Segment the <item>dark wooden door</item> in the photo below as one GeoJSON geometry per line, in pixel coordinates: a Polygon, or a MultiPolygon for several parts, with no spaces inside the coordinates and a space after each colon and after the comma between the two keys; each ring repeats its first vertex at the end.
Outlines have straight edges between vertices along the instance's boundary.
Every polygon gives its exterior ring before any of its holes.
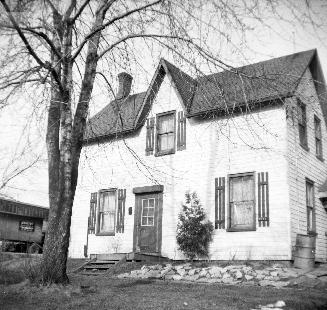
{"type": "Polygon", "coordinates": [[[161,249],[161,245],[162,213],[162,193],[149,193],[145,194],[136,194],[136,201],[134,235],[134,251],[138,252],[151,253],[160,253],[161,249]]]}

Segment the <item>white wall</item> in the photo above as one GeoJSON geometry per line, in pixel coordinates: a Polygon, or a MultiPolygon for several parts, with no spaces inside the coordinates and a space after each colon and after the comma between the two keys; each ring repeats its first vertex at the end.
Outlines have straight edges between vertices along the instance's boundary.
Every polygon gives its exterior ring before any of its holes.
{"type": "Polygon", "coordinates": [[[322,261],[326,261],[327,254],[326,249],[327,242],[325,233],[327,230],[327,213],[324,209],[318,197],[318,189],[324,182],[327,176],[327,163],[318,159],[315,154],[314,114],[321,120],[323,144],[323,155],[326,161],[327,153],[327,135],[326,126],[318,99],[309,69],[307,69],[297,89],[296,96],[300,98],[302,102],[306,104],[307,122],[308,151],[301,147],[299,142],[298,125],[296,114],[296,97],[287,99],[288,113],[287,127],[288,137],[288,149],[290,200],[292,219],[291,225],[292,231],[292,244],[295,245],[296,233],[307,234],[306,194],[305,189],[305,177],[314,182],[315,196],[316,224],[316,230],[318,234],[316,244],[316,259],[322,261]]]}
{"type": "MultiPolygon", "coordinates": [[[[178,260],[184,256],[178,251],[175,237],[176,233],[177,215],[181,209],[181,205],[186,190],[196,190],[210,220],[214,222],[214,178],[236,173],[249,172],[269,172],[270,204],[270,227],[257,227],[253,232],[227,232],[223,230],[215,230],[210,252],[210,259],[290,259],[291,255],[289,198],[287,185],[286,134],[285,110],[281,107],[272,107],[247,115],[239,115],[232,118],[187,119],[187,133],[186,150],[176,152],[176,154],[159,157],[145,156],[145,142],[146,132],[144,126],[140,131],[124,140],[109,141],[100,145],[93,145],[84,147],[80,168],[79,181],[74,204],[71,233],[70,256],[80,258],[83,254],[83,246],[86,242],[87,220],[89,209],[90,193],[106,188],[115,187],[127,189],[125,221],[125,231],[123,235],[119,252],[132,252],[135,197],[131,190],[135,187],[156,184],[164,184],[163,207],[163,224],[162,255],[178,260]],[[133,215],[128,215],[127,211],[129,207],[133,207],[133,215]]],[[[149,116],[154,116],[158,113],[172,110],[181,111],[182,107],[180,99],[166,76],[149,116]]],[[[112,237],[89,235],[89,253],[105,253],[111,251],[117,237],[112,237]]]]}

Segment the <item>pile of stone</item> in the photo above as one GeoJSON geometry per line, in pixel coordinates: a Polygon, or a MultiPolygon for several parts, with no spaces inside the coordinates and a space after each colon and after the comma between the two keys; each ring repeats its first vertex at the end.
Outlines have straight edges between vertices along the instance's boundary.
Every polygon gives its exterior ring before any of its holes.
{"type": "Polygon", "coordinates": [[[215,266],[194,268],[189,262],[185,264],[177,265],[168,264],[164,265],[157,264],[157,265],[144,266],[139,270],[134,270],[129,273],[120,274],[117,278],[136,278],[147,279],[151,278],[168,280],[196,282],[213,283],[238,284],[268,286],[273,286],[278,288],[286,286],[289,284],[288,279],[293,277],[294,278],[298,276],[297,272],[284,267],[281,265],[277,264],[261,269],[255,269],[251,266],[245,265],[231,265],[224,267],[215,266]]]}

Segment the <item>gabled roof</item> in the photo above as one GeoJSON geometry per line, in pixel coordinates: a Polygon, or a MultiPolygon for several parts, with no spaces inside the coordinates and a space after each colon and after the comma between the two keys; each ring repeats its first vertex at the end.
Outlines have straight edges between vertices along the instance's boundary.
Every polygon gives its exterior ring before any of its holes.
{"type": "Polygon", "coordinates": [[[103,109],[91,118],[88,123],[86,129],[84,136],[84,140],[89,140],[99,139],[105,137],[115,136],[129,132],[135,129],[135,122],[136,116],[140,109],[145,96],[145,92],[128,96],[128,97],[123,100],[114,100],[111,102],[103,109]]]}
{"type": "MultiPolygon", "coordinates": [[[[166,60],[161,59],[147,91],[129,96],[123,101],[114,100],[89,120],[84,139],[89,141],[105,137],[109,137],[133,131],[143,126],[156,95],[166,74],[170,76],[183,103],[187,116],[192,117],[198,115],[204,115],[209,112],[220,111],[226,111],[226,109],[234,109],[267,101],[292,96],[296,90],[297,86],[305,71],[314,62],[314,67],[318,69],[321,80],[323,78],[316,50],[310,50],[265,61],[205,76],[195,79],[190,76],[166,60]]],[[[323,109],[327,120],[327,108],[323,104],[323,109]]]]}
{"type": "Polygon", "coordinates": [[[197,80],[197,88],[191,106],[188,111],[190,115],[199,114],[213,110],[224,110],[242,105],[287,97],[294,93],[299,82],[315,53],[315,49],[303,52],[294,54],[265,61],[250,65],[202,77],[197,80]]]}

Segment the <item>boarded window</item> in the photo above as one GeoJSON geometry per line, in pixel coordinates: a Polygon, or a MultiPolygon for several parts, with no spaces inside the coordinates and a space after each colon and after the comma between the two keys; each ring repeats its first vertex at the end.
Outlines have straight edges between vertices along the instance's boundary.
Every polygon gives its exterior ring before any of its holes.
{"type": "Polygon", "coordinates": [[[127,189],[119,189],[118,192],[118,199],[117,218],[117,226],[116,231],[119,233],[123,233],[124,231],[124,224],[125,208],[126,190],[127,189]]]}
{"type": "Polygon", "coordinates": [[[146,132],[146,155],[152,155],[154,150],[154,126],[155,122],[154,117],[147,119],[146,132]]]}
{"type": "Polygon", "coordinates": [[[268,176],[268,172],[265,173],[263,172],[259,173],[258,174],[258,217],[259,227],[264,226],[262,227],[269,226],[269,193],[268,176]]]}
{"type": "Polygon", "coordinates": [[[307,179],[306,182],[306,198],[307,218],[307,229],[308,233],[316,232],[315,231],[316,227],[315,223],[315,219],[314,200],[314,183],[311,181],[307,179]]]}
{"type": "Polygon", "coordinates": [[[229,204],[230,226],[230,230],[255,230],[255,206],[254,195],[255,197],[254,188],[254,174],[243,174],[241,175],[231,176],[229,179],[229,204]]]}
{"type": "Polygon", "coordinates": [[[115,232],[115,223],[116,201],[116,190],[104,190],[99,192],[99,201],[98,224],[98,228],[97,232],[99,233],[110,234],[114,234],[115,232]]]}
{"type": "Polygon", "coordinates": [[[177,138],[177,150],[182,150],[186,149],[186,118],[183,111],[179,111],[181,112],[178,112],[178,119],[177,138]]]}
{"type": "Polygon", "coordinates": [[[89,234],[93,234],[95,233],[96,215],[97,197],[97,192],[93,193],[91,193],[90,204],[90,211],[88,221],[88,232],[89,234]]]}
{"type": "Polygon", "coordinates": [[[316,116],[314,118],[315,140],[316,152],[316,156],[321,159],[323,158],[322,145],[322,138],[321,127],[321,123],[320,119],[316,116]]]}
{"type": "Polygon", "coordinates": [[[298,98],[298,104],[297,102],[298,110],[298,120],[299,138],[300,143],[303,147],[307,148],[307,133],[306,114],[306,107],[298,98]]]}
{"type": "Polygon", "coordinates": [[[156,155],[162,155],[171,154],[175,152],[175,112],[171,112],[167,113],[161,114],[157,116],[157,150],[156,155]]]}
{"type": "Polygon", "coordinates": [[[215,178],[215,229],[224,229],[225,227],[225,177],[215,178]]]}

